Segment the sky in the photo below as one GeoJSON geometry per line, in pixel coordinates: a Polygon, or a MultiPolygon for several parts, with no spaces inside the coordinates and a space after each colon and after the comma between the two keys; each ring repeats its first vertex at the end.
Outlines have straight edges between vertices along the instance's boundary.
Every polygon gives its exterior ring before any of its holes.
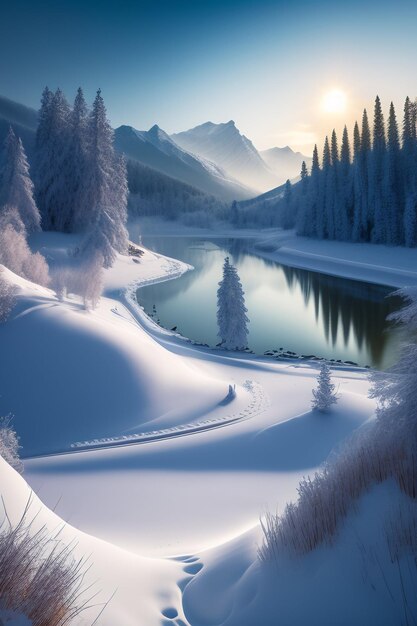
{"type": "Polygon", "coordinates": [[[156,123],[169,133],[181,131],[209,120],[218,123],[233,119],[240,130],[260,149],[286,145],[310,155],[314,142],[322,145],[324,136],[334,128],[340,133],[345,123],[351,129],[365,107],[371,110],[376,93],[380,95],[385,112],[393,99],[399,118],[405,97],[417,96],[417,2],[397,1],[261,0],[135,0],[10,0],[2,5],[0,24],[0,94],[38,109],[42,87],[61,87],[71,101],[78,86],[82,86],[89,101],[93,99],[96,89],[101,87],[112,125],[128,124],[140,129],[147,129],[156,123]],[[329,100],[325,96],[337,89],[343,100],[329,100]]]}

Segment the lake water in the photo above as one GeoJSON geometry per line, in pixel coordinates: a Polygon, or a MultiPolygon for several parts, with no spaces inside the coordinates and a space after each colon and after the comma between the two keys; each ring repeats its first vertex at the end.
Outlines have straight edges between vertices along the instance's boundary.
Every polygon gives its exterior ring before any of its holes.
{"type": "Polygon", "coordinates": [[[141,240],[148,248],[191,264],[196,268],[177,279],[141,288],[137,292],[138,300],[148,314],[169,330],[175,326],[182,335],[214,347],[218,342],[216,320],[218,283],[221,279],[224,259],[227,255],[237,268],[244,290],[249,319],[249,347],[255,354],[262,355],[265,351],[282,348],[296,353],[350,361],[383,369],[392,364],[396,357],[401,337],[399,331],[386,321],[387,315],[402,304],[398,297],[387,297],[392,289],[385,287],[288,267],[262,259],[248,252],[250,241],[242,239],[205,239],[185,237],[145,237],[141,240]]]}

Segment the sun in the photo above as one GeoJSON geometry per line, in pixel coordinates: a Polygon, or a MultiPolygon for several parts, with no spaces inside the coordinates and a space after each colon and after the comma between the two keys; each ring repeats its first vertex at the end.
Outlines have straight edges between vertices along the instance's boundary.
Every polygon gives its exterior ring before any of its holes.
{"type": "Polygon", "coordinates": [[[322,101],[322,108],[324,112],[331,113],[343,113],[346,109],[347,100],[345,92],[339,89],[334,89],[324,94],[322,101]]]}

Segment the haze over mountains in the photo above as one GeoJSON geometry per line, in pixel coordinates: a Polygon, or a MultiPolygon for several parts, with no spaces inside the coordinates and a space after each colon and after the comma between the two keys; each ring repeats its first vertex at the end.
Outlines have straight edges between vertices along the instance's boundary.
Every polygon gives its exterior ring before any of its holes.
{"type": "Polygon", "coordinates": [[[288,179],[293,179],[299,176],[301,169],[302,162],[305,161],[308,169],[311,169],[312,158],[306,156],[299,152],[295,152],[288,146],[281,148],[276,147],[261,151],[260,154],[264,161],[279,179],[279,183],[283,183],[288,179]]]}
{"type": "MultiPolygon", "coordinates": [[[[233,121],[220,124],[207,122],[192,129],[170,136],[156,124],[147,131],[137,130],[131,126],[123,125],[115,130],[115,147],[130,159],[188,186],[226,202],[247,200],[281,185],[287,178],[294,179],[299,175],[302,159],[309,166],[312,160],[288,148],[275,148],[259,152],[248,138],[241,134],[233,121]]],[[[34,109],[0,96],[0,143],[4,140],[10,124],[22,139],[30,160],[33,150],[38,114],[34,109]]],[[[161,175],[160,182],[164,186],[164,179],[161,175]]]]}

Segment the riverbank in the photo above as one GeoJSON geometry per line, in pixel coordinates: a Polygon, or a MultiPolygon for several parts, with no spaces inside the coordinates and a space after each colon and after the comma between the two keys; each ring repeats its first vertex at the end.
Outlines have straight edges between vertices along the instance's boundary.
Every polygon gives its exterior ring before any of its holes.
{"type": "Polygon", "coordinates": [[[294,232],[280,229],[246,229],[234,228],[220,224],[218,229],[196,228],[185,226],[178,222],[171,222],[150,218],[144,218],[131,226],[132,231],[146,235],[175,236],[200,236],[206,238],[230,237],[251,240],[250,250],[256,255],[288,266],[366,282],[400,288],[406,286],[417,285],[417,249],[368,244],[362,244],[311,239],[296,236],[294,232]]]}

